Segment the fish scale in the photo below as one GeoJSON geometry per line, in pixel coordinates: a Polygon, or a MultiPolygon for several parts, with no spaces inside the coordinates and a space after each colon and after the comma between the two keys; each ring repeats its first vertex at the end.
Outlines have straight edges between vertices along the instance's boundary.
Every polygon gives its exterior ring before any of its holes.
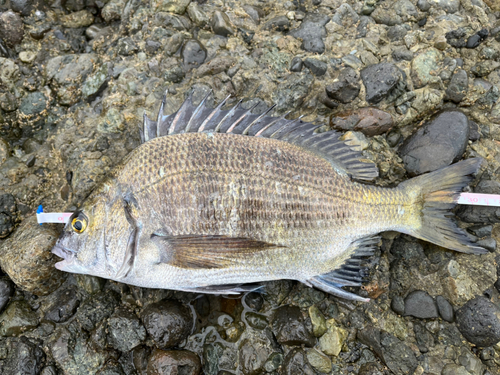
{"type": "Polygon", "coordinates": [[[296,120],[254,115],[238,105],[229,110],[207,108],[204,101],[196,108],[189,97],[177,112],[171,115],[163,115],[164,101],[157,122],[145,116],[141,137],[143,144],[131,152],[71,217],[53,252],[65,259],[55,266],[66,271],[96,275],[138,286],[210,293],[237,293],[254,288],[251,283],[281,279],[295,279],[340,297],[358,300],[367,300],[344,290],[342,286],[360,286],[366,272],[359,259],[372,254],[379,240],[378,233],[389,230],[400,231],[454,250],[476,254],[485,253],[484,249],[472,243],[465,233],[447,217],[450,209],[456,204],[458,193],[470,180],[481,164],[479,159],[469,159],[443,169],[404,182],[395,188],[384,188],[359,182],[373,180],[378,174],[376,166],[343,141],[337,132],[318,133],[319,126],[296,120]]]}

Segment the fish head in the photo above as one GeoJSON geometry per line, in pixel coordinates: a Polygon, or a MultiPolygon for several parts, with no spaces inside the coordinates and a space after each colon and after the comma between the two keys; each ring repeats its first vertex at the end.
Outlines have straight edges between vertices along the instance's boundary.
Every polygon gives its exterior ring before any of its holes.
{"type": "MultiPolygon", "coordinates": [[[[107,243],[106,232],[109,226],[107,218],[109,209],[109,195],[98,192],[95,192],[85,201],[80,209],[74,212],[64,227],[63,231],[52,250],[52,252],[63,260],[55,264],[56,268],[62,271],[74,273],[93,275],[103,277],[109,277],[105,261],[107,250],[107,243]]],[[[116,220],[120,218],[113,218],[116,220]]]]}

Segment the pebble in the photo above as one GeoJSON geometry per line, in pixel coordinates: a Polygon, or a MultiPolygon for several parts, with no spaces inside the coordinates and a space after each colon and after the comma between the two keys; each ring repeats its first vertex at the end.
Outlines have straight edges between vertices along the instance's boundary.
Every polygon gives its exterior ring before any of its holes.
{"type": "MultiPolygon", "coordinates": [[[[247,330],[242,336],[238,343],[238,350],[237,354],[239,359],[239,364],[238,373],[249,374],[258,374],[263,373],[264,368],[274,361],[269,361],[271,354],[282,351],[269,329],[264,331],[258,330],[247,330]]],[[[219,346],[212,355],[217,358],[212,360],[214,364],[221,361],[221,354],[225,351],[223,347],[219,346]]],[[[275,358],[275,360],[279,360],[279,358],[275,358]]],[[[213,373],[217,373],[215,370],[213,373]]]]}
{"type": "Polygon", "coordinates": [[[319,342],[319,349],[324,353],[328,355],[337,356],[340,354],[343,345],[348,336],[348,332],[343,328],[336,325],[333,319],[327,322],[327,326],[328,328],[325,334],[320,337],[319,342]]]}
{"type": "Polygon", "coordinates": [[[458,12],[460,5],[460,0],[439,0],[435,2],[436,6],[442,9],[448,13],[454,13],[458,12]]]}
{"type": "Polygon", "coordinates": [[[489,33],[488,29],[483,29],[471,36],[467,39],[466,47],[472,49],[477,47],[488,37],[489,33]]]}
{"type": "Polygon", "coordinates": [[[116,20],[120,20],[122,16],[122,13],[126,3],[124,0],[111,0],[106,3],[106,5],[102,8],[101,13],[101,15],[104,20],[109,23],[110,22],[116,20]]]}
{"type": "Polygon", "coordinates": [[[266,30],[274,30],[282,32],[285,32],[289,30],[290,23],[289,19],[285,16],[279,16],[273,18],[265,23],[263,27],[266,30]]]}
{"type": "Polygon", "coordinates": [[[391,301],[391,307],[393,311],[399,315],[404,315],[405,307],[404,299],[400,296],[399,295],[395,295],[391,301]]]}
{"type": "Polygon", "coordinates": [[[150,304],[142,311],[141,318],[148,334],[149,334],[157,345],[162,348],[170,348],[177,345],[187,338],[191,331],[193,323],[193,318],[190,309],[186,306],[179,302],[174,300],[162,300],[162,301],[150,304]]]}
{"type": "Polygon", "coordinates": [[[455,110],[449,110],[440,113],[422,126],[404,142],[399,151],[407,171],[412,177],[427,172],[433,171],[446,166],[460,159],[466,148],[469,136],[469,123],[466,115],[459,111],[455,110]]]}
{"type": "Polygon", "coordinates": [[[413,329],[417,343],[418,348],[421,353],[428,353],[429,349],[435,346],[435,343],[432,334],[428,331],[424,325],[416,321],[413,325],[413,329]]]}
{"type": "Polygon", "coordinates": [[[394,26],[403,22],[402,16],[398,15],[392,3],[392,6],[388,7],[383,7],[379,5],[371,14],[371,16],[375,21],[376,23],[385,25],[390,26],[394,26]]]}
{"type": "Polygon", "coordinates": [[[87,10],[82,10],[77,12],[71,13],[67,15],[62,16],[60,20],[62,25],[69,28],[77,28],[86,27],[92,25],[94,21],[94,18],[91,12],[87,10]]]}
{"type": "Polygon", "coordinates": [[[417,2],[417,6],[421,11],[426,12],[431,8],[431,5],[429,1],[427,0],[418,0],[417,2]]]}
{"type": "Polygon", "coordinates": [[[473,344],[482,347],[486,347],[494,345],[500,341],[500,309],[488,299],[482,296],[477,296],[469,301],[456,311],[456,320],[458,329],[467,340],[473,344]]]}
{"type": "Polygon", "coordinates": [[[491,238],[487,238],[481,239],[477,241],[477,245],[482,247],[493,253],[494,252],[495,252],[497,247],[497,243],[495,239],[490,237],[491,238]]]}
{"type": "Polygon", "coordinates": [[[54,264],[60,259],[50,253],[60,233],[50,226],[40,226],[37,222],[36,217],[33,215],[24,220],[15,233],[0,244],[0,264],[3,271],[7,273],[17,286],[36,295],[45,295],[50,293],[59,287],[66,278],[67,274],[55,269],[54,264]]]}
{"type": "Polygon", "coordinates": [[[444,321],[450,322],[450,323],[454,321],[454,311],[452,305],[449,303],[447,299],[440,295],[439,294],[436,298],[436,303],[438,308],[439,314],[444,321]]]}
{"type": "Polygon", "coordinates": [[[318,308],[314,305],[310,307],[309,308],[309,317],[310,317],[313,328],[313,333],[315,337],[321,337],[325,332],[326,334],[327,328],[326,321],[324,316],[318,308]]]}
{"type": "Polygon", "coordinates": [[[471,70],[474,74],[475,75],[479,77],[483,77],[488,75],[499,67],[500,67],[500,62],[489,60],[485,61],[484,61],[476,63],[471,69],[471,70]]]}
{"type": "Polygon", "coordinates": [[[393,373],[400,374],[413,374],[418,365],[418,362],[413,351],[403,342],[388,332],[379,330],[370,326],[366,326],[363,330],[358,330],[357,337],[362,343],[370,347],[377,356],[382,359],[387,366],[393,373]]]}
{"type": "Polygon", "coordinates": [[[326,36],[326,32],[325,25],[331,20],[327,15],[316,13],[307,13],[299,27],[290,31],[289,35],[302,40],[301,48],[305,51],[322,54],[325,50],[325,45],[323,40],[326,36]]]}
{"type": "Polygon", "coordinates": [[[35,3],[34,1],[30,0],[11,0],[10,2],[10,6],[13,12],[20,13],[20,14],[25,17],[30,15],[31,12],[35,3]]]}
{"type": "Polygon", "coordinates": [[[187,8],[191,1],[192,0],[154,0],[151,5],[154,10],[159,11],[170,12],[178,14],[184,14],[187,8]]]}
{"type": "Polygon", "coordinates": [[[306,352],[307,359],[310,365],[314,368],[321,373],[329,373],[332,369],[332,363],[329,357],[315,349],[307,349],[306,352]]]}
{"type": "Polygon", "coordinates": [[[467,232],[468,231],[476,236],[480,238],[492,236],[493,226],[491,225],[485,225],[479,224],[477,225],[473,225],[467,228],[467,232]]]}
{"type": "Polygon", "coordinates": [[[119,308],[108,318],[107,329],[108,333],[107,338],[108,345],[122,352],[127,352],[140,345],[146,336],[146,330],[136,315],[125,308],[119,308]]]}
{"type": "Polygon", "coordinates": [[[226,37],[235,33],[231,25],[230,21],[228,17],[225,13],[219,11],[215,11],[212,17],[211,23],[212,31],[216,34],[221,36],[226,37]]]}
{"type": "Polygon", "coordinates": [[[39,322],[37,315],[24,300],[12,301],[0,316],[0,336],[17,336],[27,331],[32,330],[38,326],[39,322]]]}
{"type": "Polygon", "coordinates": [[[75,315],[76,319],[83,328],[88,331],[94,330],[96,326],[106,320],[113,312],[118,303],[119,298],[116,293],[108,290],[109,291],[94,294],[82,302],[75,315]]]}
{"type": "Polygon", "coordinates": [[[420,88],[425,86],[431,83],[439,82],[439,77],[436,75],[439,70],[439,61],[441,57],[441,53],[436,49],[432,48],[428,50],[419,54],[412,60],[411,69],[412,69],[411,74],[412,80],[415,88],[420,88]]]}
{"type": "Polygon", "coordinates": [[[466,71],[462,69],[458,69],[452,76],[450,82],[446,91],[446,98],[458,104],[463,100],[467,93],[468,89],[468,76],[466,71]]]}
{"type": "Polygon", "coordinates": [[[139,48],[132,38],[129,37],[119,38],[117,45],[117,51],[119,55],[125,56],[129,56],[133,55],[140,50],[139,49],[139,48]]]}
{"type": "Polygon", "coordinates": [[[441,375],[470,375],[470,373],[462,366],[455,364],[451,363],[445,365],[442,370],[441,375]]]}
{"type": "Polygon", "coordinates": [[[201,9],[200,5],[196,2],[192,1],[188,6],[187,8],[187,12],[189,16],[189,17],[195,25],[201,28],[205,28],[209,25],[210,21],[210,20],[207,14],[201,9]]]}
{"type": "Polygon", "coordinates": [[[152,353],[148,361],[147,368],[147,375],[196,375],[200,374],[202,369],[200,359],[195,353],[185,350],[160,350],[155,348],[152,353]]]}
{"type": "MultiPolygon", "coordinates": [[[[460,208],[457,213],[458,216],[462,221],[470,223],[482,223],[489,224],[500,223],[500,208],[498,207],[477,206],[473,205],[468,205],[460,208]]],[[[474,189],[474,193],[493,194],[500,194],[500,182],[493,180],[481,180],[474,189]]]]}
{"type": "Polygon", "coordinates": [[[349,111],[343,113],[339,113],[330,117],[330,126],[335,129],[343,131],[353,130],[361,132],[366,135],[369,136],[381,135],[389,131],[393,127],[394,122],[391,114],[376,108],[366,107],[353,112],[349,111]]]}
{"type": "Polygon", "coordinates": [[[2,371],[5,374],[32,375],[39,374],[45,361],[45,354],[41,347],[41,343],[36,340],[31,340],[23,336],[9,340],[8,343],[8,355],[3,364],[2,371]]]}
{"type": "Polygon", "coordinates": [[[191,39],[186,41],[182,47],[181,52],[181,57],[183,61],[183,67],[185,71],[196,68],[203,64],[205,60],[207,55],[207,51],[203,45],[199,41],[195,39],[191,39]]]}
{"type": "Polygon", "coordinates": [[[316,339],[306,327],[300,308],[293,306],[282,306],[277,309],[273,315],[271,323],[273,332],[278,342],[285,345],[305,345],[311,348],[316,343],[316,339]]]}
{"type": "Polygon", "coordinates": [[[283,363],[282,370],[282,375],[315,375],[316,373],[308,362],[307,357],[303,350],[300,348],[293,348],[286,356],[283,363]]]}
{"type": "Polygon", "coordinates": [[[361,87],[359,73],[351,67],[347,67],[340,71],[339,76],[334,80],[332,84],[326,86],[326,92],[329,97],[342,103],[346,104],[350,102],[355,99],[358,95],[361,87]]]}
{"type": "Polygon", "coordinates": [[[396,65],[389,63],[381,63],[379,64],[371,65],[365,68],[361,72],[361,77],[366,90],[366,100],[371,104],[376,104],[385,99],[389,100],[398,96],[406,86],[406,79],[405,75],[396,65]]]}
{"type": "Polygon", "coordinates": [[[387,32],[387,36],[392,42],[402,40],[407,35],[408,31],[405,26],[401,25],[396,25],[389,28],[387,32]]]}
{"type": "Polygon", "coordinates": [[[310,58],[306,58],[303,62],[306,67],[316,76],[322,76],[326,73],[327,69],[327,64],[317,59],[310,58]]]}
{"type": "MultiPolygon", "coordinates": [[[[0,238],[6,238],[14,229],[17,222],[17,206],[16,201],[13,195],[8,193],[0,195],[0,238]]],[[[5,151],[2,156],[6,159],[1,161],[3,162],[6,160],[8,155],[8,144],[2,142],[2,146],[5,151]]]]}
{"type": "Polygon", "coordinates": [[[76,290],[73,288],[59,290],[48,298],[52,301],[45,313],[44,319],[57,323],[61,323],[66,321],[73,316],[80,303],[80,299],[78,298],[76,290]]]}
{"type": "Polygon", "coordinates": [[[247,294],[246,294],[244,298],[246,305],[250,308],[255,311],[259,311],[263,307],[264,301],[264,300],[261,293],[259,292],[251,292],[247,294]]]}
{"type": "Polygon", "coordinates": [[[303,62],[301,58],[299,57],[294,57],[291,62],[290,67],[290,71],[295,72],[299,72],[302,70],[303,66],[303,62]]]}
{"type": "Polygon", "coordinates": [[[21,42],[23,38],[24,32],[23,21],[19,15],[11,11],[0,13],[0,37],[8,46],[13,47],[21,42]]]}
{"type": "Polygon", "coordinates": [[[421,290],[417,290],[410,293],[405,299],[405,305],[404,316],[413,316],[417,318],[423,319],[436,318],[438,317],[438,313],[434,299],[426,292],[421,290]]]}

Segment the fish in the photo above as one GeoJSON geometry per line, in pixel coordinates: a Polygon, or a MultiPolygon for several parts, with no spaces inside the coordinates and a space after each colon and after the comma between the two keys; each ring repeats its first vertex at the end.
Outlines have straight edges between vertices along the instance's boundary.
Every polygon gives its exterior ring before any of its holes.
{"type": "Polygon", "coordinates": [[[225,109],[227,98],[212,109],[206,105],[208,95],[196,106],[190,94],[177,111],[165,116],[166,95],[162,100],[157,119],[152,121],[145,113],[140,133],[141,142],[90,194],[70,218],[51,252],[62,258],[54,267],[67,272],[92,275],[136,286],[215,294],[235,294],[259,289],[265,281],[286,279],[295,280],[341,298],[365,302],[370,300],[343,288],[361,286],[366,277],[366,262],[379,245],[381,231],[397,231],[461,253],[484,254],[486,250],[472,242],[464,230],[458,227],[450,211],[455,206],[460,193],[481,166],[482,158],[470,158],[441,169],[407,180],[392,188],[372,184],[378,174],[376,164],[365,158],[355,146],[342,140],[342,133],[323,130],[321,125],[269,114],[273,107],[258,115],[242,107],[241,101],[230,109],[225,109]]]}

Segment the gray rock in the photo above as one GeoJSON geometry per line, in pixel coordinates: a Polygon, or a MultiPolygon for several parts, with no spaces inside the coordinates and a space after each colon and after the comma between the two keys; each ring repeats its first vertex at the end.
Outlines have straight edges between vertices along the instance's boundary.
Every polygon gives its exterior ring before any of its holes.
{"type": "Polygon", "coordinates": [[[444,10],[448,13],[454,13],[458,12],[460,5],[460,0],[440,0],[436,2],[436,6],[444,10]]]}
{"type": "Polygon", "coordinates": [[[403,40],[403,39],[406,35],[408,31],[405,26],[401,25],[396,25],[388,28],[387,35],[391,41],[396,41],[403,40]]]}
{"type": "Polygon", "coordinates": [[[326,36],[326,31],[325,26],[331,19],[326,15],[312,13],[308,13],[303,20],[299,27],[290,31],[288,34],[303,41],[301,46],[304,50],[315,53],[323,53],[325,50],[325,46],[323,40],[326,36]]]}
{"type": "Polygon", "coordinates": [[[479,296],[469,301],[456,312],[456,320],[458,328],[464,337],[470,342],[478,346],[483,347],[493,346],[500,341],[500,309],[488,299],[482,296],[479,296]]]}
{"type": "Polygon", "coordinates": [[[396,65],[389,63],[381,63],[379,64],[371,65],[361,71],[361,77],[366,89],[366,100],[371,104],[375,104],[387,98],[387,100],[395,99],[403,91],[406,86],[406,76],[396,65]]]}
{"type": "Polygon", "coordinates": [[[375,353],[387,366],[391,371],[397,374],[412,374],[417,367],[418,363],[414,353],[406,344],[387,332],[379,330],[369,326],[362,330],[358,330],[357,337],[362,343],[370,347],[375,353]]]}
{"type": "Polygon", "coordinates": [[[477,245],[482,247],[486,249],[491,252],[495,252],[497,247],[497,243],[495,239],[490,237],[488,238],[481,239],[477,241],[477,245]]]}
{"type": "Polygon", "coordinates": [[[327,69],[327,64],[322,61],[316,59],[310,58],[306,58],[303,62],[306,67],[316,76],[322,76],[326,73],[327,69]]]}
{"type": "Polygon", "coordinates": [[[288,31],[289,29],[290,23],[289,19],[285,16],[277,16],[266,22],[263,27],[266,30],[274,30],[282,32],[288,31]]]}
{"type": "Polygon", "coordinates": [[[376,23],[375,22],[372,17],[362,16],[359,21],[357,28],[357,33],[356,38],[362,38],[366,37],[367,34],[369,29],[368,25],[376,23]]]}
{"type": "Polygon", "coordinates": [[[440,295],[436,297],[436,301],[439,313],[442,319],[449,322],[453,322],[454,320],[454,311],[452,305],[442,296],[440,295]]]}
{"type": "Polygon", "coordinates": [[[163,300],[159,302],[150,304],[142,311],[141,318],[148,333],[159,347],[166,348],[174,347],[187,338],[192,329],[193,319],[189,308],[177,301],[173,300],[163,300]]]}
{"type": "Polygon", "coordinates": [[[396,10],[394,8],[393,4],[391,4],[386,7],[379,6],[371,13],[371,17],[379,24],[383,24],[389,26],[393,26],[398,24],[402,24],[403,20],[401,16],[397,14],[396,10]]]}
{"type": "Polygon", "coordinates": [[[107,339],[108,345],[122,352],[127,352],[140,345],[146,336],[146,330],[135,314],[123,308],[118,308],[108,319],[107,339]]]}
{"type": "Polygon", "coordinates": [[[342,3],[337,9],[333,17],[332,18],[332,22],[334,22],[338,24],[339,25],[343,26],[345,21],[348,25],[355,24],[358,22],[359,18],[358,14],[354,11],[350,5],[346,3],[342,3]]]}
{"type": "Polygon", "coordinates": [[[200,42],[195,39],[191,39],[185,42],[181,50],[181,57],[183,61],[183,67],[185,71],[196,68],[203,64],[207,56],[207,52],[204,46],[200,42]]]}
{"type": "Polygon", "coordinates": [[[109,0],[103,8],[101,12],[101,14],[104,20],[108,23],[112,21],[121,19],[122,15],[126,2],[125,0],[109,0]]]}
{"type": "Polygon", "coordinates": [[[418,348],[421,353],[427,353],[430,348],[434,347],[435,343],[432,334],[428,331],[424,325],[419,322],[414,322],[413,327],[418,348]]]}
{"type": "Polygon", "coordinates": [[[331,84],[326,87],[326,92],[328,96],[332,99],[340,101],[342,103],[348,103],[355,99],[358,95],[361,87],[359,73],[352,68],[348,67],[340,71],[340,73],[336,80],[331,84]]]}
{"type": "Polygon", "coordinates": [[[403,47],[396,48],[393,50],[392,55],[393,59],[397,61],[401,61],[403,60],[408,61],[412,61],[414,56],[413,52],[408,49],[409,48],[403,47]]]}
{"type": "Polygon", "coordinates": [[[405,309],[405,304],[404,300],[401,296],[397,295],[395,295],[391,301],[391,309],[399,315],[404,315],[405,309]]]}
{"type": "Polygon", "coordinates": [[[162,11],[174,13],[179,14],[183,14],[186,10],[191,1],[192,0],[153,0],[151,6],[151,7],[157,11],[162,11]]]}
{"type": "Polygon", "coordinates": [[[420,10],[424,12],[428,11],[431,7],[431,5],[428,0],[418,0],[417,2],[417,6],[420,10]]]}
{"type": "Polygon", "coordinates": [[[30,340],[22,335],[21,337],[9,340],[8,343],[8,355],[2,368],[3,374],[35,375],[40,373],[43,363],[45,360],[45,354],[42,349],[40,342],[36,342],[36,340],[30,340]]]}
{"type": "Polygon", "coordinates": [[[330,122],[330,126],[337,130],[346,131],[350,130],[359,131],[368,136],[380,135],[385,133],[391,129],[394,123],[391,114],[375,108],[369,107],[365,107],[353,112],[349,111],[336,114],[336,116],[331,115],[330,122]]]}
{"type": "Polygon", "coordinates": [[[75,312],[80,303],[76,290],[73,288],[69,288],[60,290],[52,295],[51,298],[52,301],[50,305],[45,314],[45,319],[57,323],[61,323],[66,321],[73,316],[75,312]]]}
{"type": "Polygon", "coordinates": [[[215,11],[212,17],[211,24],[212,30],[215,34],[220,35],[226,37],[235,33],[231,25],[230,21],[228,17],[225,13],[219,11],[215,11]]]}
{"type": "Polygon", "coordinates": [[[8,46],[13,47],[21,42],[23,38],[24,33],[23,22],[19,15],[11,11],[0,13],[0,37],[8,46]]]}
{"type": "Polygon", "coordinates": [[[369,362],[361,365],[359,370],[358,375],[383,375],[384,373],[381,368],[381,367],[382,366],[375,362],[369,362]]]}
{"type": "Polygon", "coordinates": [[[133,40],[133,39],[129,37],[125,37],[118,40],[117,49],[119,55],[126,56],[130,56],[136,53],[139,49],[137,45],[133,40]]]}
{"type": "Polygon", "coordinates": [[[293,348],[286,356],[282,368],[282,375],[314,375],[315,372],[309,363],[306,355],[302,349],[298,348],[293,348]]]}
{"type": "MultiPolygon", "coordinates": [[[[492,224],[500,222],[500,207],[495,207],[468,205],[460,208],[457,213],[458,216],[462,221],[472,223],[488,223],[492,224]]],[[[481,180],[474,189],[474,193],[493,194],[500,194],[500,183],[494,180],[481,180]]]]}
{"type": "Polygon", "coordinates": [[[29,16],[33,8],[35,2],[31,0],[11,0],[10,2],[10,6],[13,11],[19,13],[24,17],[29,16]]]}
{"type": "Polygon", "coordinates": [[[94,329],[98,324],[102,322],[112,314],[118,303],[118,296],[115,292],[107,291],[107,292],[95,294],[83,301],[77,311],[76,316],[75,314],[76,319],[85,330],[90,331],[94,329]]]}
{"type": "Polygon", "coordinates": [[[426,291],[417,290],[410,293],[405,299],[405,306],[404,315],[408,316],[413,316],[417,318],[423,319],[436,318],[438,317],[438,312],[434,300],[426,291]]]}
{"type": "Polygon", "coordinates": [[[39,322],[37,315],[24,300],[12,301],[0,316],[0,336],[17,336],[27,331],[31,331],[38,326],[39,322]]]}
{"type": "Polygon", "coordinates": [[[274,314],[272,320],[272,329],[275,336],[279,343],[286,345],[304,345],[311,347],[315,345],[316,339],[311,332],[307,329],[300,309],[295,306],[282,306],[277,309],[274,314]]]}
{"type": "Polygon", "coordinates": [[[295,72],[299,72],[301,71],[303,66],[303,62],[301,58],[296,56],[292,59],[290,67],[290,71],[295,72]]]}
{"type": "Polygon", "coordinates": [[[471,69],[471,70],[475,75],[479,77],[483,77],[488,75],[499,67],[500,67],[500,62],[495,61],[491,60],[486,60],[488,61],[484,61],[476,63],[471,69]]]}
{"type": "Polygon", "coordinates": [[[59,236],[59,232],[52,227],[38,225],[36,218],[33,214],[31,217],[25,219],[19,228],[15,231],[13,235],[0,243],[0,264],[3,271],[7,273],[13,282],[22,289],[37,295],[45,295],[50,293],[57,289],[65,279],[67,274],[55,269],[54,265],[57,261],[57,257],[50,252],[59,236]]]}
{"type": "Polygon", "coordinates": [[[408,173],[413,176],[439,169],[459,160],[465,150],[469,136],[469,123],[467,118],[462,112],[454,110],[451,110],[442,112],[421,127],[405,141],[399,151],[408,173]]]}
{"type": "Polygon", "coordinates": [[[420,88],[432,83],[440,82],[437,73],[439,70],[439,61],[441,54],[438,50],[432,48],[428,50],[419,54],[413,59],[411,67],[412,68],[411,75],[415,88],[420,88]]]}
{"type": "Polygon", "coordinates": [[[466,70],[458,69],[453,75],[451,79],[450,83],[446,91],[446,98],[452,101],[457,104],[461,102],[466,95],[468,90],[468,76],[466,70]]]}
{"type": "Polygon", "coordinates": [[[210,20],[207,14],[204,12],[196,1],[192,1],[189,5],[187,9],[188,14],[190,19],[191,19],[194,24],[201,28],[206,28],[209,24],[210,20]]]}
{"type": "Polygon", "coordinates": [[[148,361],[147,372],[149,374],[167,375],[168,374],[197,375],[201,373],[201,363],[199,358],[195,353],[185,350],[171,350],[167,351],[156,349],[154,349],[148,361]]]}
{"type": "MultiPolygon", "coordinates": [[[[263,373],[266,366],[272,366],[274,363],[267,363],[273,353],[281,352],[282,350],[277,343],[269,329],[262,330],[257,330],[247,329],[242,335],[238,344],[238,351],[239,365],[237,373],[248,374],[259,374],[263,373]]],[[[224,353],[220,350],[218,357],[219,364],[224,360],[224,353]]]]}
{"type": "Polygon", "coordinates": [[[480,224],[478,225],[473,225],[467,228],[467,232],[468,231],[479,238],[488,237],[492,235],[493,226],[491,225],[484,225],[480,224]]]}
{"type": "Polygon", "coordinates": [[[6,238],[14,229],[17,222],[17,213],[18,215],[17,205],[15,199],[13,195],[7,193],[0,195],[0,238],[6,238]]]}

